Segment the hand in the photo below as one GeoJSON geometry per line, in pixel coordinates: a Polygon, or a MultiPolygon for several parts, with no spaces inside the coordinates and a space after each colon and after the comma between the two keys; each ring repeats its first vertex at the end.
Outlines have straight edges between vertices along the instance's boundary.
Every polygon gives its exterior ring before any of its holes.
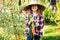
{"type": "Polygon", "coordinates": [[[39,26],[39,23],[36,23],[36,26],[39,26]]]}
{"type": "Polygon", "coordinates": [[[29,26],[31,23],[31,22],[35,21],[34,20],[32,17],[29,22],[29,26]]]}
{"type": "Polygon", "coordinates": [[[31,20],[31,22],[35,20],[32,18],[31,18],[30,22],[31,20]]]}
{"type": "Polygon", "coordinates": [[[24,32],[24,34],[28,34],[29,32],[29,28],[27,27],[24,32]]]}

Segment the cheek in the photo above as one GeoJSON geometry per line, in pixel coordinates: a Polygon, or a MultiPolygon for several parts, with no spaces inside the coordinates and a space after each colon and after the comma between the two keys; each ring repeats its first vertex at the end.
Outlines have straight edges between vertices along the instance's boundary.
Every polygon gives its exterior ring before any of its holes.
{"type": "Polygon", "coordinates": [[[38,8],[39,7],[34,8],[37,10],[38,8]]]}
{"type": "Polygon", "coordinates": [[[32,11],[36,11],[36,9],[32,9],[32,11]]]}
{"type": "Polygon", "coordinates": [[[32,10],[34,9],[32,8],[31,8],[32,10]]]}
{"type": "Polygon", "coordinates": [[[37,10],[37,8],[34,9],[37,10]]]}
{"type": "Polygon", "coordinates": [[[32,12],[33,11],[36,9],[32,8],[32,12]]]}

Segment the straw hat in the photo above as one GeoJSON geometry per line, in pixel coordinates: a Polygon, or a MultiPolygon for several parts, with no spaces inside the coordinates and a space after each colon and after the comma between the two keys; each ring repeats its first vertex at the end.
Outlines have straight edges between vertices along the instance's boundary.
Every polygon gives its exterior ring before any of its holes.
{"type": "Polygon", "coordinates": [[[45,6],[42,5],[38,3],[38,0],[31,0],[30,4],[29,4],[26,6],[24,8],[25,12],[27,9],[31,9],[31,6],[34,5],[38,5],[38,9],[42,10],[43,12],[45,10],[45,6]]]}

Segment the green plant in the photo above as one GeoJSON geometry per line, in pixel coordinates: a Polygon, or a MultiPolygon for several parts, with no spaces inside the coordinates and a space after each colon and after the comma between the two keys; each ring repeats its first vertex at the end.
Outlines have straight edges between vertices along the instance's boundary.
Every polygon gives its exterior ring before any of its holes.
{"type": "Polygon", "coordinates": [[[47,8],[46,9],[44,12],[45,22],[48,23],[52,23],[53,22],[54,24],[54,17],[55,15],[51,9],[47,8]]]}
{"type": "Polygon", "coordinates": [[[56,24],[60,27],[60,3],[57,3],[57,14],[55,16],[55,20],[56,24]]]}

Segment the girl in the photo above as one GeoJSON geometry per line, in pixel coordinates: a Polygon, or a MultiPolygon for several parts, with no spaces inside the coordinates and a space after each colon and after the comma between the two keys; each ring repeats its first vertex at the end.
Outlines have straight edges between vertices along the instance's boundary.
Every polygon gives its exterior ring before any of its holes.
{"type": "Polygon", "coordinates": [[[29,21],[29,23],[30,25],[33,21],[34,25],[33,28],[35,32],[33,33],[34,39],[35,40],[39,40],[41,35],[42,35],[42,33],[40,29],[43,28],[44,24],[43,16],[40,14],[42,14],[40,10],[38,10],[38,5],[32,5],[31,7],[33,15],[32,19],[29,21]]]}
{"type": "Polygon", "coordinates": [[[40,10],[38,10],[38,5],[32,5],[31,7],[33,15],[33,19],[31,20],[34,20],[34,28],[32,28],[36,31],[32,34],[34,35],[34,40],[39,40],[41,35],[42,35],[42,32],[40,32],[40,29],[43,28],[44,24],[44,19],[43,21],[44,18],[40,15],[42,14],[40,10]]]}
{"type": "Polygon", "coordinates": [[[45,19],[39,14],[40,16],[38,16],[38,13],[40,13],[40,12],[38,12],[38,9],[42,10],[42,13],[45,10],[45,7],[43,5],[40,5],[37,0],[35,0],[33,1],[31,0],[32,2],[30,2],[30,4],[28,6],[24,7],[24,10],[27,10],[28,8],[31,8],[33,17],[30,19],[30,21],[28,22],[29,25],[28,26],[33,22],[34,25],[33,27],[34,27],[35,32],[33,33],[33,36],[34,36],[34,40],[39,40],[41,35],[40,34],[42,34],[42,32],[40,31],[40,27],[43,28],[44,25],[44,20],[43,19],[45,19]],[[38,13],[37,12],[38,12],[38,13]],[[36,27],[37,27],[37,28],[36,27]],[[38,29],[38,30],[37,30],[38,29]]]}

